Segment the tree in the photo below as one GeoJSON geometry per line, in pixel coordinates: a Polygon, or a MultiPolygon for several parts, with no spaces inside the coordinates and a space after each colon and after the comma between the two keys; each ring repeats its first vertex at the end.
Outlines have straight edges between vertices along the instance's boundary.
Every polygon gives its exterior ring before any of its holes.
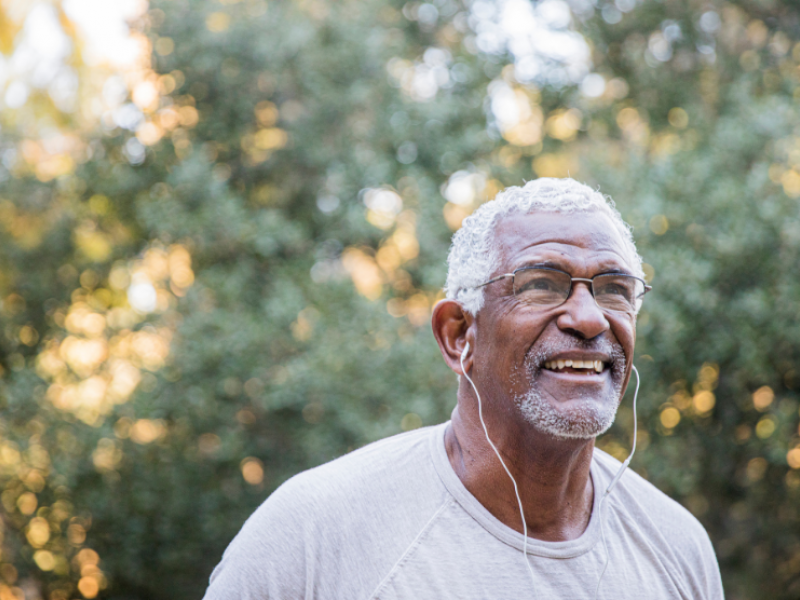
{"type": "MultiPolygon", "coordinates": [[[[9,585],[48,597],[180,598],[201,596],[208,575],[244,519],[276,486],[293,474],[386,435],[446,419],[455,402],[455,380],[439,359],[427,325],[431,305],[440,297],[450,234],[470,211],[504,187],[535,176],[571,174],[610,193],[631,224],[655,289],[639,318],[640,444],[633,467],[694,511],[712,533],[730,598],[797,595],[800,549],[796,546],[798,476],[796,268],[800,241],[797,207],[800,177],[795,169],[796,10],[787,3],[598,2],[566,4],[505,2],[295,2],[158,0],[136,25],[152,46],[152,62],[128,76],[130,92],[97,126],[81,129],[74,113],[56,112],[77,143],[56,161],[31,123],[43,122],[43,110],[27,104],[6,117],[2,258],[2,477],[5,539],[0,576],[9,585]],[[499,24],[510,15],[546,27],[571,53],[532,54],[523,37],[504,39],[499,24]]],[[[619,456],[628,452],[633,415],[627,406],[600,446],[619,456]]]]}

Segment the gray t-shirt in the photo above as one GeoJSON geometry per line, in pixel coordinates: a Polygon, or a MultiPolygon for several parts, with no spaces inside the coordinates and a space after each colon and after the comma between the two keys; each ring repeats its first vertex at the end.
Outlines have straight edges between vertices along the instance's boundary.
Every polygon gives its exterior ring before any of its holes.
{"type": "MultiPolygon", "coordinates": [[[[606,560],[601,534],[599,499],[620,466],[620,462],[595,448],[591,471],[595,500],[588,528],[577,540],[546,542],[529,538],[527,549],[535,581],[522,561],[523,536],[500,522],[464,487],[449,463],[444,444],[446,423],[381,440],[324,465],[293,477],[272,494],[247,521],[212,574],[205,600],[307,599],[518,600],[523,598],[594,599],[599,574],[606,560]]],[[[716,558],[706,531],[690,513],[631,470],[626,471],[607,499],[603,509],[605,538],[610,558],[597,598],[604,599],[723,599],[723,591],[716,558]]]]}

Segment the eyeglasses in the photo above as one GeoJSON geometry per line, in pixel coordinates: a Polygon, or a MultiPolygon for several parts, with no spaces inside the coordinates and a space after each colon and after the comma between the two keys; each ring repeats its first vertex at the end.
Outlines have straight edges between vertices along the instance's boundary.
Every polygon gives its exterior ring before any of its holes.
{"type": "Polygon", "coordinates": [[[621,273],[605,273],[596,275],[590,279],[572,277],[566,272],[547,267],[523,267],[511,273],[503,274],[474,288],[480,288],[505,278],[512,277],[514,295],[524,303],[541,308],[554,308],[564,303],[570,296],[573,282],[582,282],[587,283],[598,306],[603,309],[617,312],[636,313],[641,305],[643,296],[652,289],[639,277],[621,273]]]}

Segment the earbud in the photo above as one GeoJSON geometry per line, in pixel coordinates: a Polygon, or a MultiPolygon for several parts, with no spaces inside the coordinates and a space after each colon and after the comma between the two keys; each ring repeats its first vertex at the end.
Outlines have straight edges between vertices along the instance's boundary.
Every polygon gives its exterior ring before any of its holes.
{"type": "Polygon", "coordinates": [[[470,348],[470,346],[469,342],[467,342],[462,352],[461,357],[462,362],[466,357],[470,348]]]}

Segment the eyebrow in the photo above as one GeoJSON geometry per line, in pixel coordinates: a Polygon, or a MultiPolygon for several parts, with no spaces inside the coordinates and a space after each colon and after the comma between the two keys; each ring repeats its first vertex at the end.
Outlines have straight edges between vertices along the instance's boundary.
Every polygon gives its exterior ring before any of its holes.
{"type": "MultiPolygon", "coordinates": [[[[512,272],[524,268],[533,268],[538,267],[554,269],[565,272],[568,272],[564,265],[552,260],[540,261],[526,262],[514,268],[512,272]]],[[[601,268],[607,266],[609,270],[602,270],[597,274],[616,273],[631,275],[633,274],[627,269],[622,267],[617,264],[609,265],[605,265],[601,263],[601,268]]]]}

